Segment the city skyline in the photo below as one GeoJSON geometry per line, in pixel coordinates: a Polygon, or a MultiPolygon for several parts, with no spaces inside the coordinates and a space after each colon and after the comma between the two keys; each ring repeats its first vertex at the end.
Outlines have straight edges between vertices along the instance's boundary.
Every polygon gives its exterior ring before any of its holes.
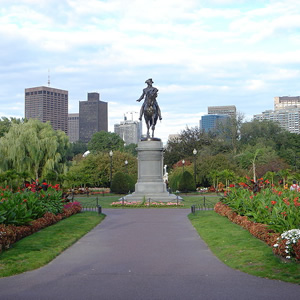
{"type": "Polygon", "coordinates": [[[207,106],[235,105],[238,112],[244,113],[247,120],[264,111],[273,108],[275,96],[300,96],[300,5],[294,0],[245,1],[217,0],[204,1],[190,0],[138,1],[121,0],[91,1],[75,0],[22,0],[18,1],[2,0],[0,11],[0,31],[1,45],[0,116],[24,118],[24,88],[34,86],[47,86],[49,68],[50,86],[69,91],[69,113],[79,113],[79,100],[85,99],[87,92],[98,92],[108,103],[109,132],[113,132],[113,126],[121,120],[125,112],[132,111],[138,112],[142,103],[136,102],[145,87],[145,80],[152,78],[159,91],[157,99],[162,111],[162,122],[158,122],[155,134],[166,142],[169,134],[175,134],[186,128],[198,126],[201,116],[207,114],[207,106]]]}

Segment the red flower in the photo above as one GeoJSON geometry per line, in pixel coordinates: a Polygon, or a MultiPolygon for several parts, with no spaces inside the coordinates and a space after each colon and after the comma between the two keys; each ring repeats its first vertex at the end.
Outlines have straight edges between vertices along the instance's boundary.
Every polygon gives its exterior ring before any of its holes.
{"type": "Polygon", "coordinates": [[[271,204],[274,205],[278,202],[276,201],[271,201],[271,204]]]}
{"type": "Polygon", "coordinates": [[[229,187],[235,187],[235,185],[234,184],[230,184],[229,187]]]}

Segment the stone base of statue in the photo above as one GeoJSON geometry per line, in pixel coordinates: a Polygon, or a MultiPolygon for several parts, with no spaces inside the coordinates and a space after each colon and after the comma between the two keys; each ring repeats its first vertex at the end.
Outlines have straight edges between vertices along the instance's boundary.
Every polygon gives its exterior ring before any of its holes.
{"type": "MultiPolygon", "coordinates": [[[[135,192],[124,197],[126,201],[141,201],[145,200],[158,201],[167,202],[171,201],[173,202],[177,200],[177,196],[168,192],[166,186],[165,182],[163,180],[163,144],[160,139],[154,138],[147,138],[149,139],[144,139],[138,143],[138,178],[137,182],[135,186],[135,192]]],[[[180,196],[178,200],[182,200],[180,196]]]]}

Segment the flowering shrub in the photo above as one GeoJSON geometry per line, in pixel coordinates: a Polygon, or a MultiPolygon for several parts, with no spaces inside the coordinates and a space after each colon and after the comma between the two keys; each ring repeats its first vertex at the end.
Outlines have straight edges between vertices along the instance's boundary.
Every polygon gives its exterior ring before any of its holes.
{"type": "Polygon", "coordinates": [[[286,231],[282,233],[280,237],[277,238],[277,242],[273,245],[275,253],[284,257],[288,259],[295,258],[300,261],[300,229],[291,229],[293,230],[286,231]]]}
{"type": "Polygon", "coordinates": [[[246,216],[255,222],[266,224],[272,229],[278,233],[300,227],[300,220],[299,205],[300,207],[299,195],[296,191],[280,190],[268,187],[263,189],[259,192],[255,193],[247,188],[230,188],[230,190],[221,201],[230,207],[233,211],[242,216],[246,216]]]}
{"type": "Polygon", "coordinates": [[[27,186],[26,191],[19,191],[14,193],[6,188],[0,190],[0,223],[8,224],[21,225],[27,224],[33,220],[37,219],[41,217],[47,212],[53,213],[55,215],[63,212],[62,192],[59,189],[59,185],[52,186],[47,186],[47,189],[40,189],[37,193],[37,188],[35,184],[27,186]]]}
{"type": "Polygon", "coordinates": [[[75,203],[65,205],[61,213],[56,215],[50,212],[46,212],[43,217],[37,219],[29,223],[30,224],[20,226],[0,224],[0,252],[5,249],[8,249],[11,245],[19,240],[40,230],[46,227],[56,223],[61,220],[68,217],[81,211],[81,206],[79,202],[73,202],[75,203]]]}
{"type": "Polygon", "coordinates": [[[149,202],[151,203],[144,201],[134,201],[130,202],[126,201],[119,201],[111,203],[112,208],[113,207],[124,207],[122,206],[139,208],[146,207],[177,207],[184,206],[184,204],[179,202],[178,201],[178,205],[177,202],[149,202]]]}

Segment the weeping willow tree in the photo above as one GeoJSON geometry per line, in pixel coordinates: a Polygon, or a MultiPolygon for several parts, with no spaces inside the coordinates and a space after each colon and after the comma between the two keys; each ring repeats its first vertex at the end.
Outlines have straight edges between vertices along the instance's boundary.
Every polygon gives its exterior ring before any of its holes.
{"type": "Polygon", "coordinates": [[[0,167],[2,171],[13,170],[17,172],[27,172],[30,178],[37,179],[46,178],[48,173],[56,173],[57,175],[65,173],[67,165],[66,155],[70,146],[68,138],[64,132],[60,131],[55,131],[49,123],[43,123],[37,120],[32,119],[27,122],[22,124],[12,124],[10,130],[0,140],[0,167]]]}

